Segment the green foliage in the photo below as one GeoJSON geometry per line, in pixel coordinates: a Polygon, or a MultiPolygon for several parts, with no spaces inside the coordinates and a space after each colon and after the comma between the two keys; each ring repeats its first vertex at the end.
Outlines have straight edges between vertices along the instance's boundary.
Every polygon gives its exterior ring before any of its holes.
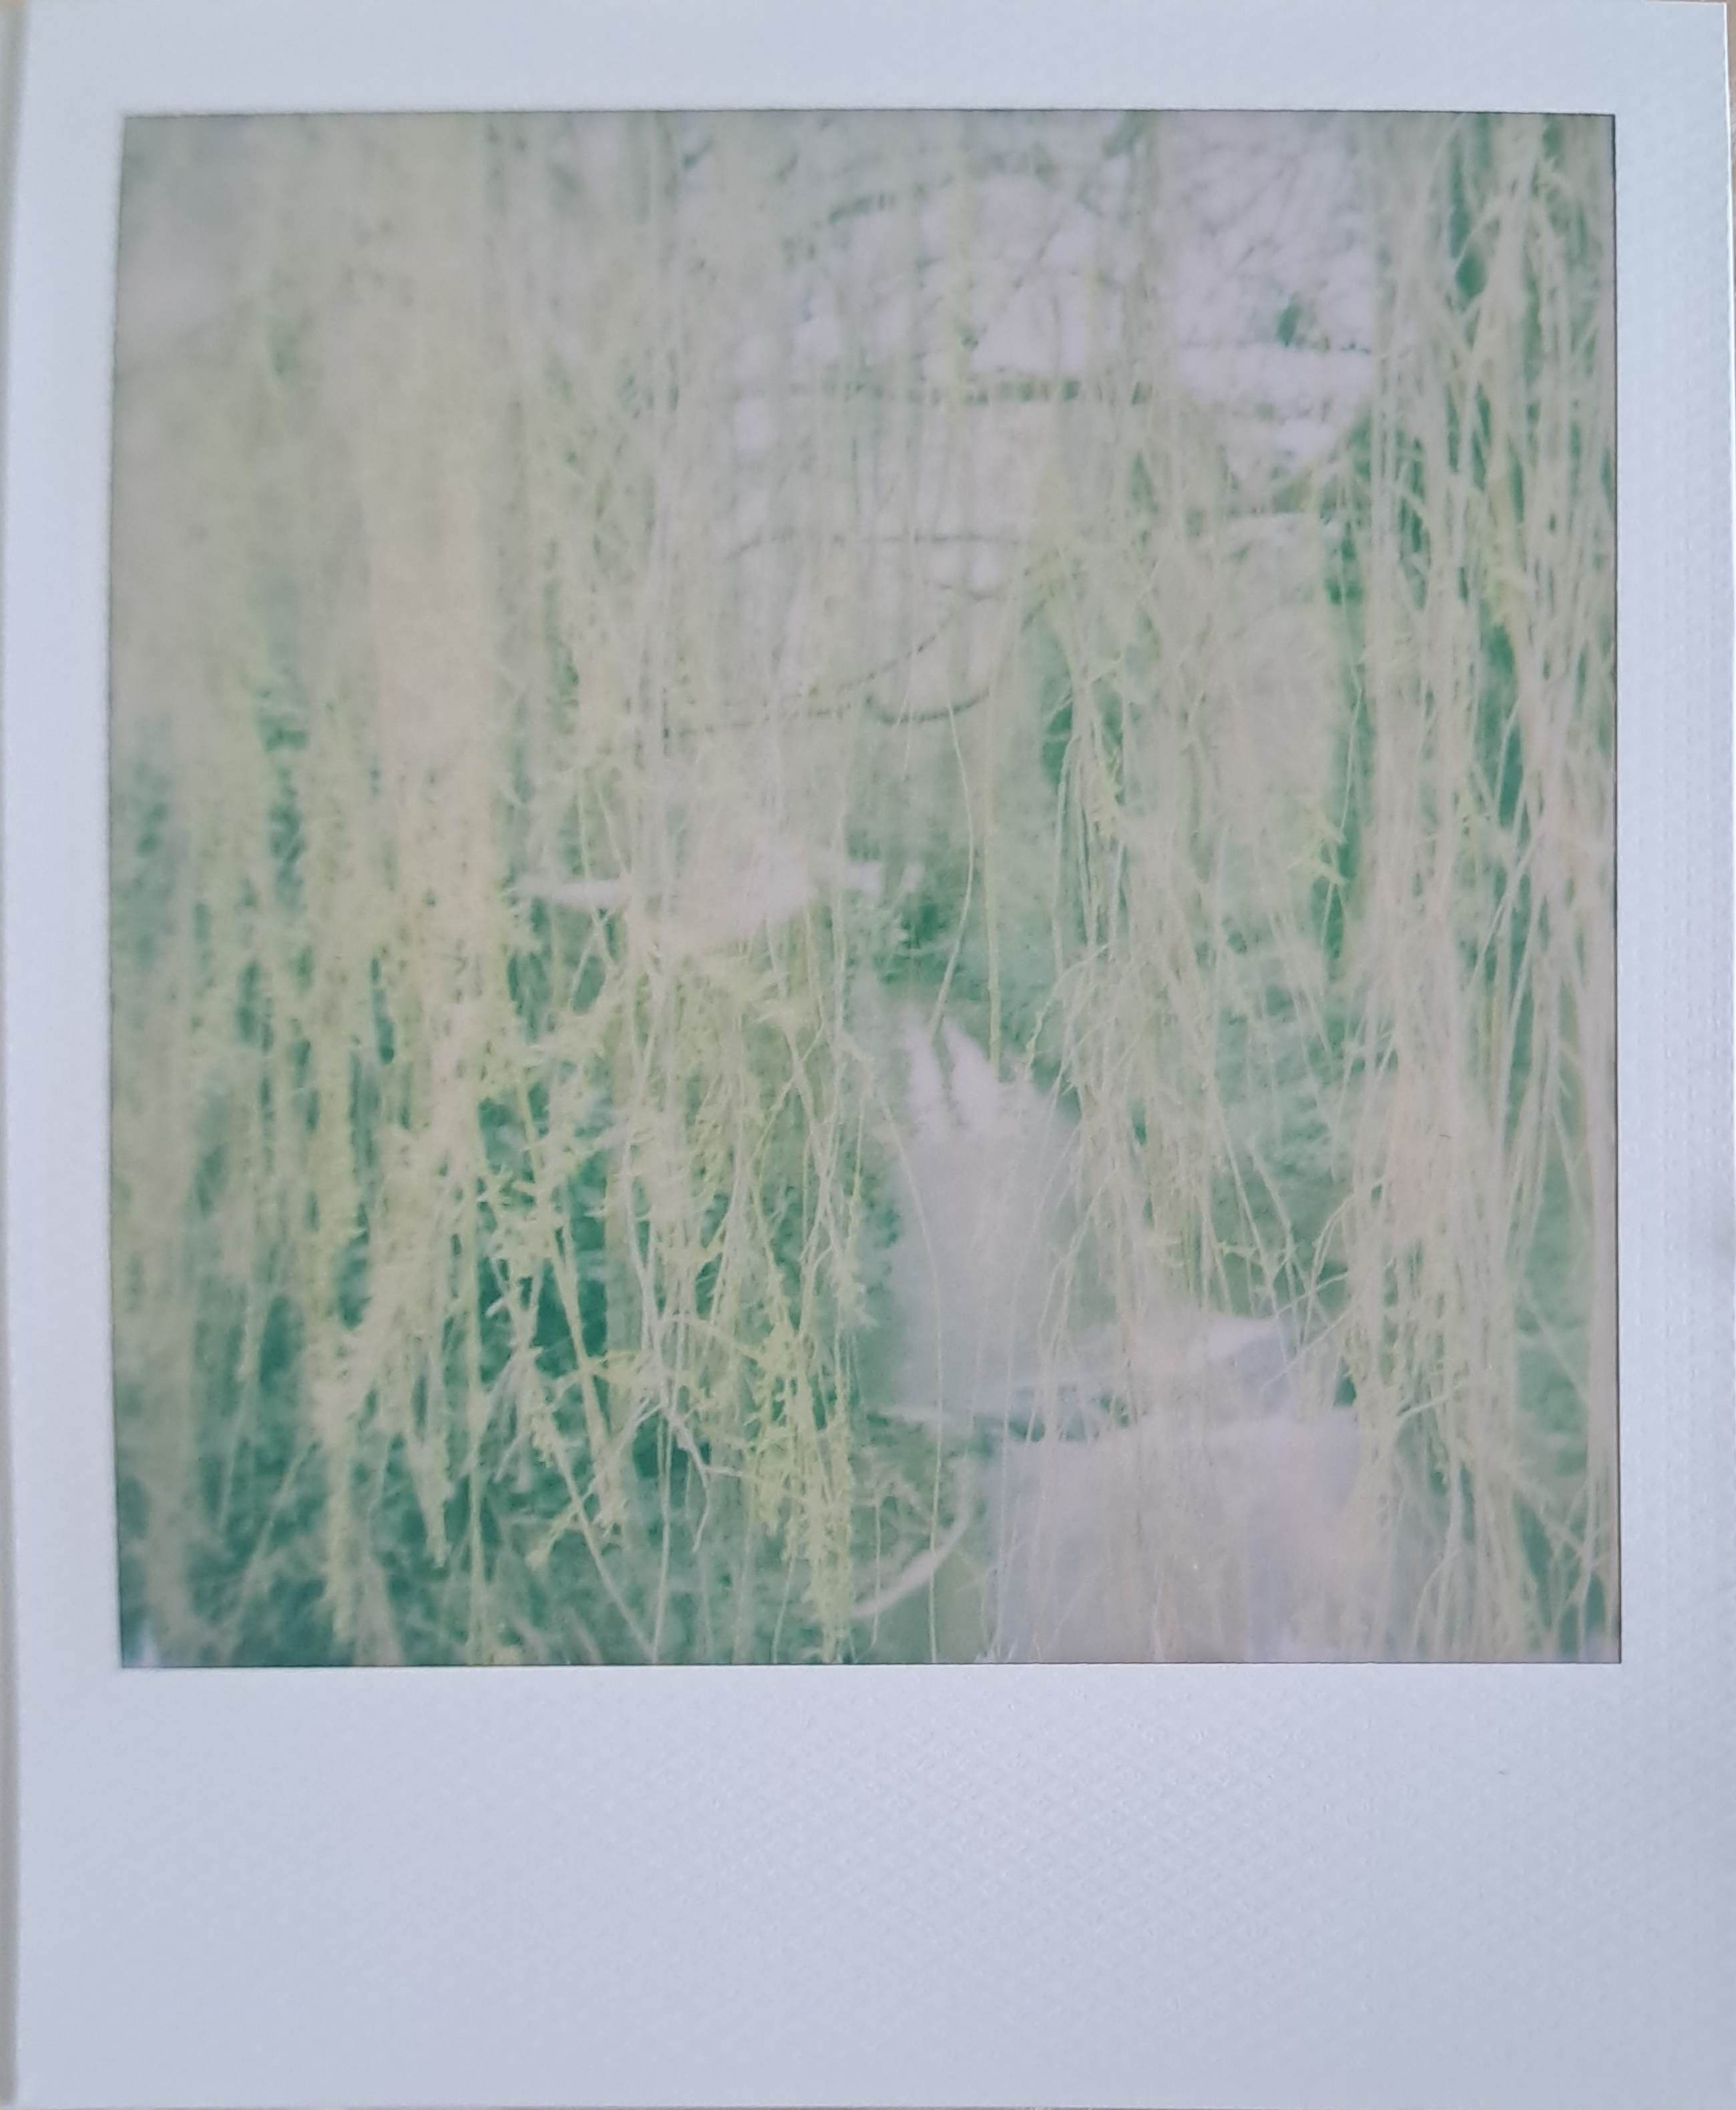
{"type": "MultiPolygon", "coordinates": [[[[1284,1322],[1331,1361],[1362,1447],[1350,1517],[1358,1582],[1335,1614],[1341,1653],[1453,1658],[1579,1653],[1616,1628],[1611,208],[1607,127],[1589,120],[1347,120],[1382,287],[1370,402],[1327,459],[1265,493],[1237,482],[1212,418],[1172,370],[1160,197],[1169,120],[832,117],[152,122],[128,134],[117,416],[113,804],[114,1288],[123,1645],[186,1663],[777,1661],[977,1652],[987,1617],[931,1583],[870,1619],[859,1608],[950,1531],[975,1452],[891,1418],[904,1112],[896,1017],[963,1025],[1009,1083],[1033,1080],[1077,1127],[1073,1210],[1045,1320],[1054,1344],[1167,1298],[1284,1322]],[[1009,182],[1087,194],[1103,225],[1086,357],[1048,376],[983,364],[1003,288],[987,217],[1009,182]],[[148,343],[152,242],[188,244],[218,297],[164,355],[148,343]]],[[[1319,324],[1299,297],[1276,319],[1277,345],[1303,356],[1319,324]]],[[[958,1564],[992,1559],[961,1522],[958,1564]]]]}

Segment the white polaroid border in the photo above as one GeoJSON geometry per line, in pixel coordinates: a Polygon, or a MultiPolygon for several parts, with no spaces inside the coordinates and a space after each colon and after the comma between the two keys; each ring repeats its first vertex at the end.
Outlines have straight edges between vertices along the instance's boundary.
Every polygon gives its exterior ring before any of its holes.
{"type": "Polygon", "coordinates": [[[1733,1458],[1731,271],[1722,10],[1623,0],[48,0],[29,19],[16,206],[4,513],[5,1281],[16,1558],[20,2097],[27,2106],[973,2105],[1725,2107],[1736,2101],[1736,1458],[1733,1458]],[[1549,110],[1614,113],[1619,222],[1619,881],[1622,1658],[1619,1666],[123,1673],[118,1665],[107,1275],[106,663],[111,357],[120,124],[129,111],[981,105],[1549,110]]]}

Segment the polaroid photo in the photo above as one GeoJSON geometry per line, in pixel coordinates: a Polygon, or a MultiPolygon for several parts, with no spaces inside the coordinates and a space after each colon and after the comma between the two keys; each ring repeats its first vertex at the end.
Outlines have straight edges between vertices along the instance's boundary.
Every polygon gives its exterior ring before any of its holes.
{"type": "Polygon", "coordinates": [[[25,24],[8,292],[3,611],[7,1370],[15,1623],[16,2099],[30,2110],[101,2106],[1321,2105],[1736,2103],[1736,1172],[1731,1034],[1733,600],[1729,140],[1719,10],[1614,0],[1412,11],[1388,0],[963,0],[837,11],[784,1],[44,0],[25,24]]]}

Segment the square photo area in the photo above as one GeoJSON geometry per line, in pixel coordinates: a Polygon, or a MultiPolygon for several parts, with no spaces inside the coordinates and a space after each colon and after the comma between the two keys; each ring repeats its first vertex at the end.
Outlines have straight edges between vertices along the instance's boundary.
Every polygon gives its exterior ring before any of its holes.
{"type": "Polygon", "coordinates": [[[110,782],[113,1395],[121,1659],[131,1666],[1590,1661],[1618,1654],[1616,1143],[1614,235],[1611,121],[1527,115],[868,111],[134,119],[124,145],[115,384],[110,782]]]}

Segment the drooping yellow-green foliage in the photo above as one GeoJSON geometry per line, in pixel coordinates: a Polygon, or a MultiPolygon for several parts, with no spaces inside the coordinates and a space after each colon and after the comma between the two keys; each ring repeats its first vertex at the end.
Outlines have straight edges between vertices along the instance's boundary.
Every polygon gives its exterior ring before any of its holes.
{"type": "Polygon", "coordinates": [[[1421,1659],[1575,1655],[1611,1646],[1616,1619],[1613,996],[1613,364],[1610,138],[1602,120],[849,115],[151,120],[128,131],[116,382],[112,854],[115,1347],[123,1646],[174,1663],[723,1662],[1127,1651],[1117,1625],[1042,1624],[1014,1570],[1013,1511],[1047,1550],[1131,1533],[1138,1654],[1262,1652],[1204,1542],[1252,1510],[1200,1488],[1263,1472],[1281,1510],[1313,1429],[1353,1460],[1321,1553],[1290,1551],[1286,1649],[1421,1659]],[[1240,310],[1203,301],[1200,227],[1322,169],[1303,262],[1279,238],[1240,310]],[[1280,1346],[1282,1406],[1156,1450],[1199,1406],[1190,1350],[1233,1323],[1280,1346]],[[1091,1494],[1087,1453],[1149,1474],[1132,1525],[1091,1494]]]}

